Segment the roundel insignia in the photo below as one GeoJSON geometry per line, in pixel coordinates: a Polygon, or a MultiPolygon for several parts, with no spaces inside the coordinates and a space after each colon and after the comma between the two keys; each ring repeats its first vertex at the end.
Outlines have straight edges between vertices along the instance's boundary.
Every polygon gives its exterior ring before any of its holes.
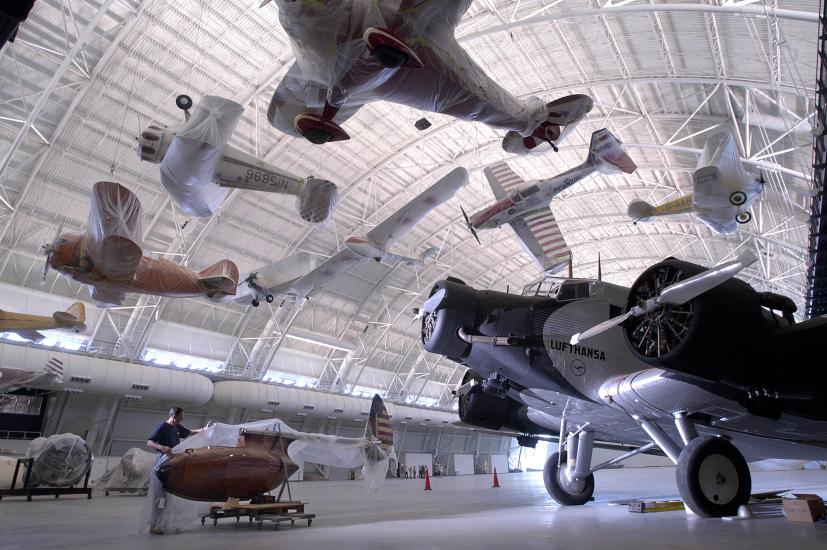
{"type": "Polygon", "coordinates": [[[569,370],[576,376],[581,376],[586,372],[586,367],[583,361],[579,359],[575,359],[570,362],[569,366],[569,370]]]}

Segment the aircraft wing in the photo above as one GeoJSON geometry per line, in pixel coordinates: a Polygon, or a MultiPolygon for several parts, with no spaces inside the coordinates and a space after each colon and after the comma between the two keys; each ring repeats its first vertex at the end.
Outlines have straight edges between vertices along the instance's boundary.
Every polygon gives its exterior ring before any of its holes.
{"type": "Polygon", "coordinates": [[[298,195],[301,189],[301,179],[278,170],[273,166],[263,162],[253,156],[228,147],[224,152],[223,157],[218,166],[217,173],[219,186],[259,191],[298,195]]]}
{"type": "Polygon", "coordinates": [[[128,189],[116,183],[102,181],[95,184],[93,188],[87,233],[85,241],[96,270],[109,279],[125,279],[131,281],[140,263],[142,256],[141,206],[137,197],[128,189]]]}
{"type": "Polygon", "coordinates": [[[515,173],[506,162],[497,162],[485,168],[483,171],[495,196],[498,201],[504,199],[514,190],[526,181],[515,173]]]}
{"type": "Polygon", "coordinates": [[[557,224],[553,214],[550,209],[542,212],[528,215],[521,219],[516,219],[509,222],[524,249],[528,252],[542,272],[555,273],[567,265],[571,257],[571,252],[557,224]]]}
{"type": "Polygon", "coordinates": [[[380,247],[387,249],[407,232],[432,210],[452,198],[459,188],[465,185],[468,180],[468,173],[466,169],[460,167],[454,169],[395,213],[367,233],[368,238],[380,247]]]}
{"type": "Polygon", "coordinates": [[[38,342],[46,338],[45,335],[35,330],[27,329],[22,329],[18,330],[10,330],[19,336],[26,339],[31,341],[38,342]]]}
{"type": "Polygon", "coordinates": [[[315,289],[329,282],[350,269],[364,258],[349,249],[344,248],[305,275],[296,280],[290,287],[297,295],[302,297],[307,296],[315,289]]]}

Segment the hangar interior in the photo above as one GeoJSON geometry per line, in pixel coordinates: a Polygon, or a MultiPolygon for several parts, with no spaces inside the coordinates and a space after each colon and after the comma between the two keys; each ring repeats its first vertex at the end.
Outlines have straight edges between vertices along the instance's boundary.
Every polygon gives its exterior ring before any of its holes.
{"type": "MultiPolygon", "coordinates": [[[[205,0],[39,0],[0,7],[6,42],[0,51],[0,311],[52,319],[81,303],[84,317],[78,329],[46,330],[42,338],[0,329],[0,396],[0,537],[4,547],[199,546],[288,543],[308,547],[491,547],[518,541],[525,546],[628,547],[653,542],[686,549],[717,542],[734,547],[824,546],[827,529],[777,517],[733,523],[675,511],[643,517],[626,512],[626,500],[675,501],[676,456],[690,438],[671,451],[636,418],[637,437],[617,442],[599,430],[600,415],[571,429],[570,461],[593,423],[598,431],[587,441],[591,466],[649,444],[618,467],[594,472],[594,499],[584,506],[558,506],[544,477],[566,421],[558,398],[541,398],[486,358],[474,376],[474,353],[433,352],[436,311],[425,304],[448,277],[465,287],[540,300],[544,271],[510,226],[487,230],[473,215],[502,200],[485,169],[503,162],[523,181],[544,180],[589,162],[597,150],[592,135],[605,127],[633,160],[634,170],[595,173],[562,188],[551,203],[552,219],[570,254],[555,275],[627,292],[650,267],[671,256],[705,269],[742,261],[737,277],[763,296],[787,298],[755,306],[801,325],[826,313],[822,216],[827,75],[825,5],[813,0],[493,0],[345,2],[205,0]],[[273,98],[294,74],[302,41],[285,22],[292,9],[369,11],[374,4],[412,18],[437,6],[462,16],[449,20],[459,48],[516,103],[585,94],[592,105],[557,145],[522,156],[504,147],[504,124],[483,124],[486,109],[462,114],[463,102],[449,97],[406,102],[380,92],[357,104],[358,112],[338,122],[350,138],[321,145],[274,127],[273,98]],[[296,432],[360,439],[376,424],[373,395],[382,396],[390,421],[395,457],[374,494],[365,492],[360,469],[305,460],[292,475],[291,491],[317,516],[311,528],[247,530],[247,525],[191,525],[176,535],[139,540],[147,491],[103,495],[103,480],[136,447],[148,452],[147,437],[175,405],[183,408],[186,427],[278,420],[296,432]],[[241,113],[225,146],[282,173],[334,182],[339,193],[325,223],[307,223],[300,199],[232,186],[208,216],[196,215],[162,182],[165,166],[145,160],[147,133],[189,124],[208,95],[232,101],[241,113]],[[95,182],[117,182],[141,204],[131,226],[114,237],[136,243],[139,255],[208,280],[206,273],[228,259],[236,269],[233,287],[253,294],[253,302],[124,290],[119,301],[102,305],[90,292],[108,276],[82,280],[55,264],[66,233],[92,235],[108,221],[94,212],[107,191],[95,182]],[[316,266],[350,249],[353,236],[371,232],[439,185],[459,166],[467,170],[468,182],[432,204],[392,246],[393,254],[357,263],[309,291],[257,294],[255,274],[301,256],[316,266]],[[94,457],[86,480],[95,498],[4,496],[34,439],[67,433],[82,437],[94,457]],[[728,135],[738,169],[754,176],[754,193],[728,194],[727,208],[740,207],[736,226],[725,231],[707,219],[697,176],[716,136],[728,135]],[[500,404],[520,393],[519,405],[539,413],[496,419],[495,405],[473,423],[463,397],[494,387],[500,404]],[[695,191],[694,208],[631,217],[631,203],[667,204],[695,191]],[[60,383],[3,386],[11,371],[35,373],[59,367],[60,383]],[[419,467],[427,465],[431,492],[424,492],[419,467]],[[490,488],[495,467],[500,489],[490,488]]],[[[816,347],[793,351],[786,376],[802,379],[785,394],[783,382],[739,410],[760,420],[743,428],[749,450],[769,422],[775,440],[827,449],[826,377],[807,369],[816,347]]],[[[827,453],[793,452],[757,463],[743,450],[752,467],[752,492],[790,490],[827,497],[827,453]]],[[[703,344],[716,357],[730,358],[743,341],[730,324],[703,344]]],[[[479,326],[478,334],[450,333],[463,346],[515,347],[516,333],[502,334],[503,342],[472,340],[494,336],[479,326]]],[[[572,361],[561,375],[578,396],[596,403],[605,395],[583,389],[572,361]]],[[[464,57],[449,57],[448,68],[471,73],[473,98],[486,94],[464,57]]],[[[576,315],[567,337],[598,323],[576,315]]],[[[330,93],[306,104],[317,113],[330,106],[330,93]]],[[[440,41],[426,37],[409,42],[418,53],[440,41]]],[[[760,391],[739,382],[724,394],[760,391]]],[[[594,336],[596,355],[613,340],[594,336]]],[[[547,324],[538,346],[551,350],[547,324]]],[[[381,80],[408,69],[382,69],[381,80]]],[[[705,428],[728,421],[723,412],[705,428]]]]}

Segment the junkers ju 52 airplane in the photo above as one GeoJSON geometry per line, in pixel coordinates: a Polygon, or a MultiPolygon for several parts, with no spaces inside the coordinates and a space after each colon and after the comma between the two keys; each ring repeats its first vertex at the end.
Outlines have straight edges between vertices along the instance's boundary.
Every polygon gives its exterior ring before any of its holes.
{"type": "Polygon", "coordinates": [[[243,106],[231,100],[215,96],[205,96],[190,114],[194,102],[188,95],[179,95],[175,104],[185,112],[185,122],[179,126],[161,127],[152,125],[144,129],[138,139],[139,155],[142,160],[160,165],[160,178],[162,184],[182,210],[195,217],[208,217],[215,213],[224,201],[232,188],[269,192],[295,196],[298,213],[306,221],[312,223],[324,223],[330,218],[337,200],[337,186],[330,181],[313,177],[299,178],[232,147],[228,143],[243,113],[243,106]]]}
{"type": "Polygon", "coordinates": [[[559,433],[559,448],[545,464],[544,479],[549,494],[562,505],[586,504],[594,491],[593,472],[656,446],[676,464],[679,495],[695,513],[709,517],[734,515],[750,496],[751,480],[747,462],[771,457],[823,461],[827,455],[827,371],[823,367],[823,343],[827,335],[827,316],[795,323],[793,301],[777,294],[760,292],[733,276],[756,259],[747,251],[734,261],[709,269],[671,257],[646,269],[629,289],[597,280],[548,278],[527,287],[521,295],[475,290],[455,278],[437,282],[423,308],[421,337],[426,349],[469,367],[457,392],[461,421],[489,429],[508,429],[526,434],[559,433]],[[633,445],[638,447],[604,464],[591,465],[594,440],[633,445]]]}

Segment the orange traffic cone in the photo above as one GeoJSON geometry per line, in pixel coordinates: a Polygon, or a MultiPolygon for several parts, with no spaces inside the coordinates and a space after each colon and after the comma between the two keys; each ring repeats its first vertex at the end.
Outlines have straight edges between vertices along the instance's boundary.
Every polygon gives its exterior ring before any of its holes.
{"type": "Polygon", "coordinates": [[[432,490],[431,487],[429,473],[428,468],[426,468],[425,471],[425,486],[424,490],[428,491],[432,490]]]}
{"type": "Polygon", "coordinates": [[[497,471],[494,467],[493,482],[492,488],[499,488],[500,486],[498,479],[497,471]]]}

